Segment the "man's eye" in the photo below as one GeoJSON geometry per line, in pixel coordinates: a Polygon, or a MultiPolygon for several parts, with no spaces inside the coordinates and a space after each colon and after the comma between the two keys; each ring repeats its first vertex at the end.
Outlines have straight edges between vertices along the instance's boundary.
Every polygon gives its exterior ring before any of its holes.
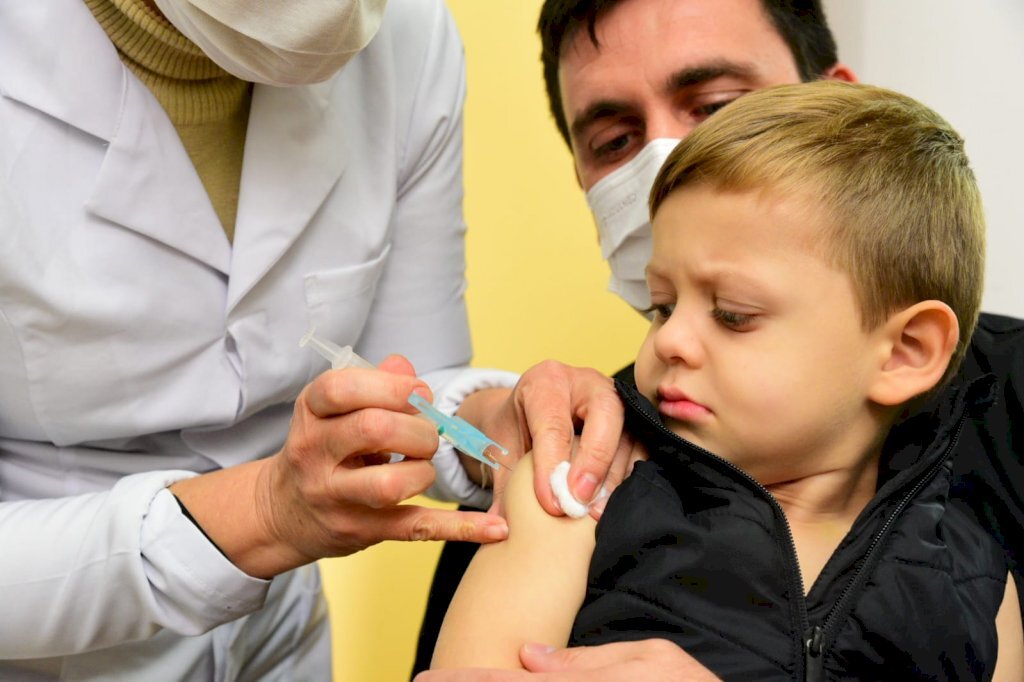
{"type": "Polygon", "coordinates": [[[630,134],[621,134],[594,149],[594,155],[600,159],[605,159],[625,150],[630,144],[630,134]]]}
{"type": "Polygon", "coordinates": [[[695,108],[696,118],[701,120],[706,119],[726,106],[735,100],[735,98],[709,103],[695,108]]]}
{"type": "Polygon", "coordinates": [[[755,320],[757,315],[738,313],[726,310],[716,306],[712,311],[711,315],[716,321],[729,328],[738,331],[746,331],[755,320]]]}

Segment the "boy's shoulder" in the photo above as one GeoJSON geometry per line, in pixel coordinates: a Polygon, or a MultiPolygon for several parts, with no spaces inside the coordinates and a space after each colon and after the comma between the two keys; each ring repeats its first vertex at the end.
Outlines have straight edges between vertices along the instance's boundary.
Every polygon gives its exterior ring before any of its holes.
{"type": "Polygon", "coordinates": [[[997,314],[982,312],[980,316],[967,353],[961,373],[970,376],[988,372],[993,373],[1001,380],[1008,379],[1016,372],[1018,380],[1024,379],[1024,350],[1024,319],[997,314]]]}

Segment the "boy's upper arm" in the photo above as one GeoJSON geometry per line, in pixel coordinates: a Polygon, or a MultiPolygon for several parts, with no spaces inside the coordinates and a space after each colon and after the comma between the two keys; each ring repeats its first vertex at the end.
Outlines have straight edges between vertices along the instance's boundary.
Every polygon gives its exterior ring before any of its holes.
{"type": "Polygon", "coordinates": [[[1017,681],[1024,680],[1024,626],[1015,582],[1012,572],[1007,577],[1007,584],[1002,604],[997,615],[998,653],[993,679],[994,682],[1017,681]]]}
{"type": "Polygon", "coordinates": [[[584,597],[588,565],[593,551],[595,522],[591,518],[575,519],[549,516],[537,502],[534,491],[532,457],[528,454],[518,464],[505,491],[505,506],[510,535],[505,542],[481,546],[466,572],[452,601],[439,635],[432,663],[433,668],[448,667],[520,668],[519,649],[527,641],[563,646],[567,643],[572,623],[584,597]]]}

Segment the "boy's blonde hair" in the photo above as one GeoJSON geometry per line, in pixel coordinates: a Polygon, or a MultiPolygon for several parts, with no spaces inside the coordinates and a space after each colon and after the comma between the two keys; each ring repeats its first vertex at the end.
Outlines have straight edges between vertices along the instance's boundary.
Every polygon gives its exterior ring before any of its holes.
{"type": "Polygon", "coordinates": [[[866,329],[874,328],[894,312],[922,300],[941,300],[951,307],[958,318],[960,337],[944,379],[952,375],[962,359],[979,314],[984,272],[985,227],[980,195],[960,137],[944,119],[914,99],[880,88],[831,80],[769,88],[745,95],[696,128],[668,157],[654,184],[650,199],[651,216],[674,189],[701,182],[726,191],[764,190],[809,199],[827,215],[821,242],[826,259],[850,275],[860,302],[862,321],[866,329]]]}

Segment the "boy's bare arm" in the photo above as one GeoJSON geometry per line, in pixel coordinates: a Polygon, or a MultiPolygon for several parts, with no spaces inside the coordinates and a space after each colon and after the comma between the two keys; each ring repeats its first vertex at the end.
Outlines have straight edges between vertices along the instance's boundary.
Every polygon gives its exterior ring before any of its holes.
{"type": "Polygon", "coordinates": [[[1019,682],[1024,679],[1024,630],[1017,591],[1012,572],[1007,577],[1007,584],[1002,604],[997,615],[998,654],[992,682],[1019,682]]]}
{"type": "Polygon", "coordinates": [[[528,454],[518,463],[504,494],[510,536],[506,541],[480,547],[464,576],[452,601],[439,634],[432,662],[432,668],[478,667],[520,669],[519,649],[524,643],[533,642],[562,647],[567,643],[572,623],[584,597],[588,566],[593,551],[595,521],[589,517],[581,519],[550,516],[540,505],[534,493],[532,456],[528,454]]]}

